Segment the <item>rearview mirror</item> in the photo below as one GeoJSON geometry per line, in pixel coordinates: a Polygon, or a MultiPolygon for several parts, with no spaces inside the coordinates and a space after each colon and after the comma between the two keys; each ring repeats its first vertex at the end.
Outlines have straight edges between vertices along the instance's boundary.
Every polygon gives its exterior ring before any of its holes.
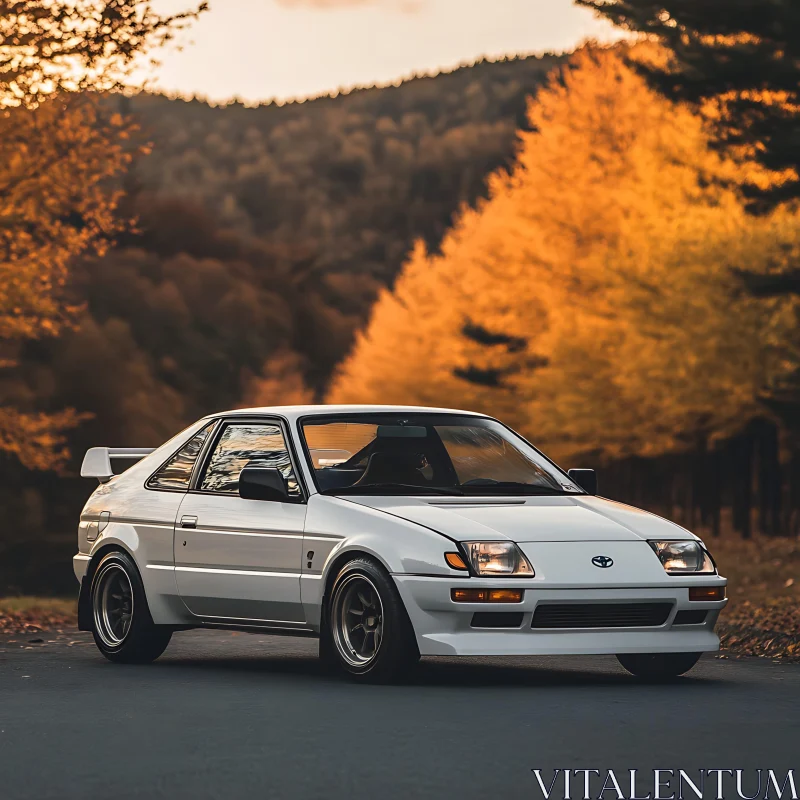
{"type": "Polygon", "coordinates": [[[425,426],[393,425],[378,425],[376,433],[376,438],[427,438],[427,430],[425,426]]]}
{"type": "Polygon", "coordinates": [[[285,478],[277,468],[269,467],[247,466],[242,469],[239,478],[239,493],[242,498],[247,499],[264,500],[282,502],[289,502],[288,489],[285,478]]]}
{"type": "Polygon", "coordinates": [[[592,469],[570,469],[568,472],[569,477],[581,488],[589,495],[596,495],[598,488],[596,472],[592,469]]]}

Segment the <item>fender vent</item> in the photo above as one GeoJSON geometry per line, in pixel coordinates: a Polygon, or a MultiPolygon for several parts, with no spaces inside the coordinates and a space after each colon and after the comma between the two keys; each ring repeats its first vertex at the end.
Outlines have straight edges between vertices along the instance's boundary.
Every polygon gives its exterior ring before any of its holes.
{"type": "Polygon", "coordinates": [[[665,623],[672,609],[672,603],[665,602],[655,603],[604,603],[582,604],[540,604],[536,607],[531,625],[535,629],[568,629],[643,627],[656,627],[665,623]]]}

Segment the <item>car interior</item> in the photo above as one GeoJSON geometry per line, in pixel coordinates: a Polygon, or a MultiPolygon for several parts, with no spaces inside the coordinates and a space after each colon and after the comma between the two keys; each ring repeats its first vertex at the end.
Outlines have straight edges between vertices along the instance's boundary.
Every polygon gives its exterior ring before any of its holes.
{"type": "Polygon", "coordinates": [[[433,426],[410,426],[378,425],[374,439],[349,458],[334,465],[325,465],[316,471],[321,490],[335,489],[353,486],[391,483],[419,486],[454,486],[458,484],[458,478],[447,450],[433,426]]]}

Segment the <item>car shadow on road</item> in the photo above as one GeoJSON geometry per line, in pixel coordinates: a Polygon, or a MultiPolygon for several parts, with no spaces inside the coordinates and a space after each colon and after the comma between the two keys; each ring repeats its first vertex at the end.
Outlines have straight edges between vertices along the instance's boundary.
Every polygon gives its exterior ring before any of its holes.
{"type": "MultiPolygon", "coordinates": [[[[587,663],[583,665],[579,659],[571,660],[552,659],[553,665],[547,664],[548,659],[537,658],[528,660],[516,659],[509,664],[497,659],[472,659],[462,662],[449,659],[425,659],[420,663],[410,681],[413,685],[512,688],[523,686],[537,687],[600,686],[652,686],[676,681],[646,681],[630,675],[612,661],[599,664],[587,663]]],[[[699,687],[706,688],[710,685],[726,685],[724,681],[700,671],[677,679],[682,688],[699,687]]]]}
{"type": "MultiPolygon", "coordinates": [[[[628,674],[612,660],[582,664],[579,659],[561,659],[553,657],[553,665],[547,663],[550,659],[534,657],[528,659],[515,658],[511,661],[495,658],[460,660],[449,658],[423,658],[402,685],[414,687],[481,687],[498,689],[522,687],[629,686],[655,686],[657,682],[638,679],[628,674]]],[[[252,676],[272,675],[297,681],[347,684],[349,679],[326,670],[315,654],[281,654],[265,655],[262,651],[254,655],[219,656],[213,653],[206,656],[183,655],[159,660],[154,666],[172,671],[184,669],[203,672],[210,677],[222,673],[252,676]]],[[[730,682],[699,668],[678,680],[683,690],[706,689],[710,686],[727,686],[730,682]]]]}

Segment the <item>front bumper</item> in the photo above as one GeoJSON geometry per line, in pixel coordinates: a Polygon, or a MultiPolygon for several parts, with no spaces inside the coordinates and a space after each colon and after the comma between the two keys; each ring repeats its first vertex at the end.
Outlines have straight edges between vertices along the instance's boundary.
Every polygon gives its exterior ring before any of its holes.
{"type": "Polygon", "coordinates": [[[414,628],[421,655],[501,656],[505,655],[699,652],[719,650],[719,639],[714,630],[717,619],[728,600],[708,602],[689,601],[689,586],[725,586],[727,581],[717,575],[689,580],[677,579],[676,583],[649,587],[553,588],[527,584],[522,579],[510,580],[465,578],[459,579],[394,574],[394,578],[414,628]],[[564,603],[669,602],[672,607],[664,625],[644,627],[539,630],[532,628],[533,615],[538,603],[564,603]],[[454,603],[451,598],[451,588],[525,588],[525,594],[522,603],[454,603]],[[470,625],[475,612],[522,612],[522,623],[516,628],[475,628],[470,625]],[[698,624],[674,625],[675,615],[682,611],[707,611],[705,622],[698,624]]]}

